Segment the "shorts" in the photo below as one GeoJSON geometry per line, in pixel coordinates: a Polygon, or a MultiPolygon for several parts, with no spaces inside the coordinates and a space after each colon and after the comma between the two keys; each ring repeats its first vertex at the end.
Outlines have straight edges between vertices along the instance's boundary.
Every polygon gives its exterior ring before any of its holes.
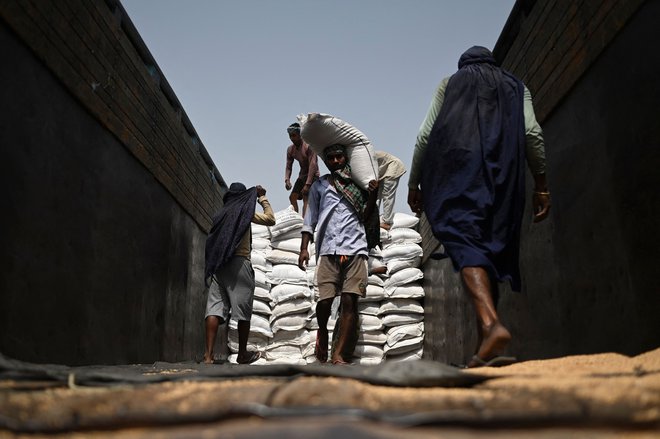
{"type": "MultiPolygon", "coordinates": [[[[307,180],[307,176],[303,177],[301,177],[296,180],[294,184],[291,192],[297,194],[298,194],[298,199],[302,199],[302,190],[307,180]]],[[[312,185],[319,178],[315,176],[312,181],[312,185]]]]}
{"type": "Polygon", "coordinates": [[[319,300],[330,299],[341,293],[355,294],[361,297],[365,297],[368,276],[367,263],[367,257],[362,255],[352,256],[330,255],[322,255],[319,259],[316,270],[317,285],[319,292],[319,300]],[[346,258],[343,262],[339,259],[346,258]]]}
{"type": "Polygon", "coordinates": [[[206,317],[212,315],[220,317],[226,321],[230,318],[239,321],[250,321],[252,316],[255,281],[254,272],[250,260],[244,257],[235,256],[217,270],[208,293],[206,312],[206,317]]]}

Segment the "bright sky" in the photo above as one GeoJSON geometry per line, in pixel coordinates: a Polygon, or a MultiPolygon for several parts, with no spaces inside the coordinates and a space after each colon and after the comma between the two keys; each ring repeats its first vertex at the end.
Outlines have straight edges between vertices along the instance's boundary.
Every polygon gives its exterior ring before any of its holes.
{"type": "MultiPolygon", "coordinates": [[[[515,0],[223,0],[121,0],[124,7],[174,91],[226,183],[241,181],[248,186],[263,185],[276,212],[288,206],[288,192],[284,187],[285,154],[289,141],[286,129],[300,113],[319,112],[332,114],[357,127],[370,139],[375,148],[387,151],[398,157],[409,167],[417,132],[429,106],[434,90],[442,78],[455,72],[459,56],[470,46],[481,45],[493,49],[515,0]]],[[[395,211],[407,212],[407,174],[400,179],[395,211]]],[[[299,168],[295,162],[293,176],[297,176],[299,168]]],[[[320,163],[321,174],[328,172],[320,163]]]]}

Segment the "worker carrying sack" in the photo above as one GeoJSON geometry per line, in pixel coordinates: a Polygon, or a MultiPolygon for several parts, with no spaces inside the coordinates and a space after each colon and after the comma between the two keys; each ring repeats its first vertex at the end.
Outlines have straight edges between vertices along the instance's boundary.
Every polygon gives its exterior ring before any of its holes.
{"type": "Polygon", "coordinates": [[[321,157],[324,149],[330,145],[339,144],[345,146],[347,158],[351,168],[351,178],[360,188],[367,190],[369,181],[378,179],[378,166],[375,158],[374,149],[369,140],[361,131],[344,121],[329,114],[317,113],[310,113],[306,115],[299,115],[297,118],[301,126],[301,137],[316,154],[321,157]]]}

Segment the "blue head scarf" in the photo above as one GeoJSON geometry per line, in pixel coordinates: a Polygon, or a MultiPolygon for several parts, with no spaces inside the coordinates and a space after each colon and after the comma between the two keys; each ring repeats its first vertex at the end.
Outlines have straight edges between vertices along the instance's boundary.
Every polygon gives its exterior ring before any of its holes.
{"type": "Polygon", "coordinates": [[[205,281],[208,287],[211,278],[217,270],[231,258],[241,240],[249,228],[254,215],[257,196],[255,187],[248,189],[241,183],[232,183],[229,189],[223,196],[223,206],[213,219],[213,224],[206,241],[205,254],[205,281]]]}

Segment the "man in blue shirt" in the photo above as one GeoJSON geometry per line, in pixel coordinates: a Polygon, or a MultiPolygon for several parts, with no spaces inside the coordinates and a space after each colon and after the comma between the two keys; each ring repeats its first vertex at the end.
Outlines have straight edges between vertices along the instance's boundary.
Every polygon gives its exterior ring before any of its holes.
{"type": "Polygon", "coordinates": [[[331,173],[323,176],[310,187],[308,207],[302,231],[302,241],[299,259],[299,267],[304,270],[309,260],[308,244],[314,240],[314,232],[317,231],[316,244],[316,254],[319,259],[317,264],[316,273],[319,297],[316,308],[316,314],[319,326],[314,354],[320,362],[326,362],[328,358],[328,334],[327,323],[330,316],[333,299],[339,293],[341,297],[341,315],[334,330],[339,332],[332,350],[331,360],[333,364],[347,364],[352,357],[358,334],[358,298],[365,296],[368,276],[367,267],[368,247],[363,218],[369,218],[376,204],[378,183],[374,180],[369,183],[369,191],[365,191],[357,187],[350,177],[350,169],[344,145],[332,145],[324,149],[322,158],[331,173]]]}

